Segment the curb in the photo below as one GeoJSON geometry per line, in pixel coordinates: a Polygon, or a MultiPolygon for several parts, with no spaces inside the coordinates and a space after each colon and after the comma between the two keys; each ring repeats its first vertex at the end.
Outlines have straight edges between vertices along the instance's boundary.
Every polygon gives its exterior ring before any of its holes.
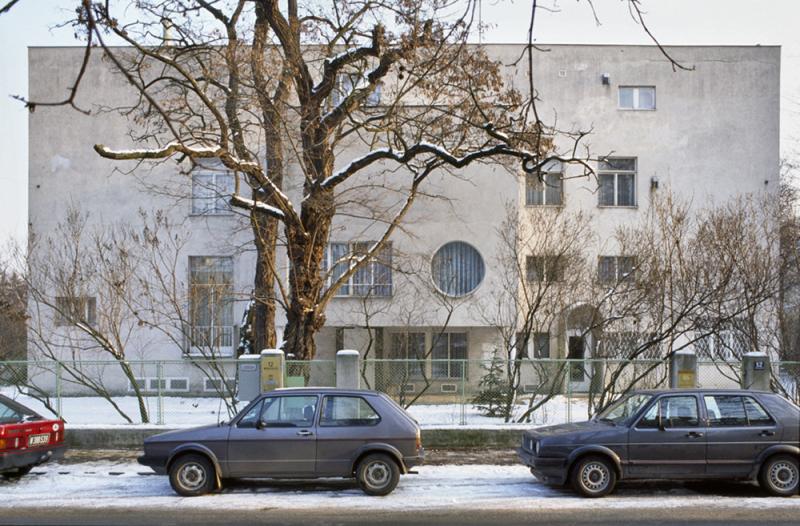
{"type": "MultiPolygon", "coordinates": [[[[487,448],[496,449],[514,448],[519,445],[523,430],[513,429],[468,429],[446,428],[423,428],[422,433],[422,444],[429,449],[487,448]]],[[[131,428],[89,428],[67,429],[65,436],[65,442],[69,448],[80,449],[141,449],[144,439],[155,434],[176,430],[176,428],[150,428],[141,429],[131,428]]]]}

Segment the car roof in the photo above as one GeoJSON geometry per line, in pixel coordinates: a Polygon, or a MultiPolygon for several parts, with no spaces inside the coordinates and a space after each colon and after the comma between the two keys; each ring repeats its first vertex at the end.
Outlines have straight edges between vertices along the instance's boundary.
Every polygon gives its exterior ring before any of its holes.
{"type": "Polygon", "coordinates": [[[263,392],[262,394],[270,394],[274,393],[289,394],[330,394],[369,395],[378,396],[382,394],[376,390],[358,389],[351,389],[331,387],[291,387],[287,388],[281,388],[270,391],[263,392]]]}
{"type": "Polygon", "coordinates": [[[740,394],[777,394],[771,391],[734,388],[725,389],[721,388],[676,388],[672,389],[662,389],[640,390],[635,390],[631,391],[631,394],[647,394],[654,395],[678,393],[695,394],[699,393],[710,394],[729,394],[733,393],[740,394]]]}

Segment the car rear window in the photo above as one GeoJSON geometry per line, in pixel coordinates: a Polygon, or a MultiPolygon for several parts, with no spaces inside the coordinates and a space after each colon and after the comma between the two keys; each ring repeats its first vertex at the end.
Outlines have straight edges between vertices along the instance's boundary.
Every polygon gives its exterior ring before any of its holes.
{"type": "Polygon", "coordinates": [[[34,420],[41,419],[40,416],[18,404],[13,403],[0,400],[0,424],[16,423],[27,420],[34,420]]]}
{"type": "Polygon", "coordinates": [[[356,396],[352,396],[332,395],[334,396],[326,396],[323,401],[322,412],[319,425],[333,427],[366,426],[376,425],[381,419],[379,415],[367,401],[361,397],[356,396]]]}
{"type": "Polygon", "coordinates": [[[734,395],[706,395],[704,398],[710,426],[715,427],[774,425],[774,421],[759,403],[753,397],[734,395]]]}

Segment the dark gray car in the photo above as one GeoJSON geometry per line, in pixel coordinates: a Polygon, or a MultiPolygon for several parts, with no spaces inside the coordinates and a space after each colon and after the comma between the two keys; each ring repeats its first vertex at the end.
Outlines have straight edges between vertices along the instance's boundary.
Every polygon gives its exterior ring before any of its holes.
{"type": "Polygon", "coordinates": [[[800,408],[776,393],[738,390],[672,390],[668,391],[639,391],[623,397],[590,421],[539,428],[525,432],[519,455],[535,476],[546,483],[559,484],[571,483],[574,489],[585,496],[598,497],[611,493],[618,479],[706,479],[757,480],[764,489],[773,495],[786,496],[797,495],[800,478],[800,408]]]}
{"type": "Polygon", "coordinates": [[[201,495],[221,486],[221,480],[229,478],[284,478],[355,477],[362,490],[369,495],[386,495],[396,487],[400,474],[406,474],[413,467],[422,463],[424,456],[418,424],[398,405],[384,394],[372,391],[325,388],[278,389],[259,396],[228,423],[159,434],[144,440],[144,454],[137,460],[160,474],[169,474],[171,485],[176,492],[185,496],[201,495]]]}

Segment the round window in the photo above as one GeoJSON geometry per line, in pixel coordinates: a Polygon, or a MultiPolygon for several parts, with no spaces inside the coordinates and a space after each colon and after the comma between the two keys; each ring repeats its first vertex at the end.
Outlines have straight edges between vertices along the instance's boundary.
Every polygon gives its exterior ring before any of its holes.
{"type": "Polygon", "coordinates": [[[476,249],[467,243],[455,240],[444,245],[437,251],[432,260],[432,276],[435,286],[444,294],[455,297],[467,295],[476,289],[482,281],[485,274],[485,267],[482,257],[476,249]]]}

